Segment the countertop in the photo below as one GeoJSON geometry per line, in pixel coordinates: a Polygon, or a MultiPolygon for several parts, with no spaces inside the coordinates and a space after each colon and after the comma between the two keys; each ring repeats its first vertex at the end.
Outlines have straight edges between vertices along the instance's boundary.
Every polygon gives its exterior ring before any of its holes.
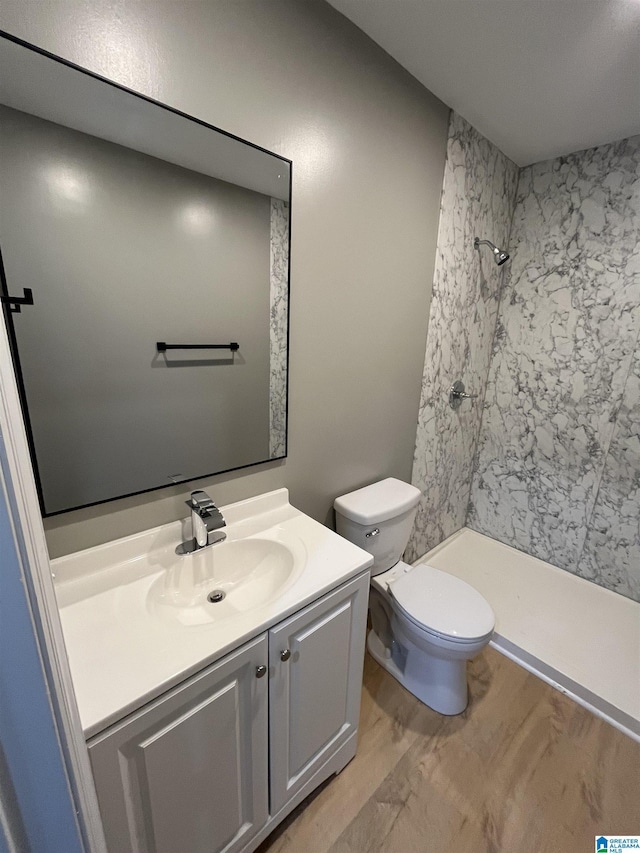
{"type": "Polygon", "coordinates": [[[295,551],[304,558],[304,569],[274,600],[221,622],[194,626],[176,625],[157,616],[149,605],[148,592],[156,580],[166,571],[167,560],[174,560],[175,546],[184,539],[185,522],[176,522],[51,561],[63,630],[81,721],[87,740],[278,622],[370,567],[372,556],[289,505],[286,488],[220,508],[227,522],[226,532],[229,540],[258,536],[293,542],[295,551]]]}

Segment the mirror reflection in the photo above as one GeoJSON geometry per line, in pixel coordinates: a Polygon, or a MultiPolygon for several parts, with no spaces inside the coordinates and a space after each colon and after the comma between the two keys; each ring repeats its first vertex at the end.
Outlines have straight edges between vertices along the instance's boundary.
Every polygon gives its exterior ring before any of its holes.
{"type": "Polygon", "coordinates": [[[52,514],[286,456],[290,162],[38,52],[3,38],[0,42],[0,240],[2,250],[4,311],[18,372],[44,515],[52,514]],[[33,305],[11,303],[6,297],[21,297],[25,288],[32,291],[33,305]]]}

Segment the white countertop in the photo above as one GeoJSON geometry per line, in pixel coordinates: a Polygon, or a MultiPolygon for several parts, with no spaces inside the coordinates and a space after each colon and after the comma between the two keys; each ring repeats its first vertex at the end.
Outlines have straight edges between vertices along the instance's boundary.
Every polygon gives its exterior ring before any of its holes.
{"type": "Polygon", "coordinates": [[[287,489],[283,489],[221,508],[228,525],[225,529],[229,541],[255,536],[291,542],[305,566],[274,600],[228,619],[196,626],[186,626],[160,618],[148,604],[149,589],[166,570],[168,561],[175,562],[174,549],[184,538],[185,522],[176,522],[51,561],[66,646],[84,734],[89,738],[312,601],[370,567],[372,556],[289,505],[287,489]]]}

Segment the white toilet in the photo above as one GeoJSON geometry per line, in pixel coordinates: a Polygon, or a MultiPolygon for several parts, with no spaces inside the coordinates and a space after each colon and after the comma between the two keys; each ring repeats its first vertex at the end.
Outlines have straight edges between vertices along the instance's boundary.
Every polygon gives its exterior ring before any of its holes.
{"type": "Polygon", "coordinates": [[[399,560],[409,539],[421,493],[417,488],[394,478],[389,478],[335,499],[337,532],[373,555],[370,607],[372,627],[366,642],[371,655],[408,690],[424,703],[442,714],[455,715],[465,710],[468,702],[466,662],[476,656],[491,639],[495,623],[493,611],[482,595],[467,583],[447,573],[423,564],[413,567],[399,560]]]}

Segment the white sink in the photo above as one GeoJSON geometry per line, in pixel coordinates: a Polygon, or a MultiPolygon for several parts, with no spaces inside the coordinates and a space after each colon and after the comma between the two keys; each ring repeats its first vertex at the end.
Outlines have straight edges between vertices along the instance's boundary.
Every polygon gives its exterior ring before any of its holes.
{"type": "Polygon", "coordinates": [[[294,540],[285,544],[275,539],[253,537],[219,543],[186,556],[176,556],[174,565],[168,568],[153,583],[148,592],[147,602],[150,612],[161,618],[187,626],[199,626],[232,618],[238,614],[266,605],[293,583],[304,569],[305,553],[302,544],[294,540]]]}
{"type": "Polygon", "coordinates": [[[287,489],[282,489],[220,508],[226,521],[226,540],[190,555],[177,556],[175,546],[192,536],[189,521],[175,522],[51,561],[61,619],[84,735],[90,737],[188,677],[369,567],[373,557],[289,505],[287,489]],[[217,590],[225,594],[221,601],[209,602],[206,597],[217,590]]]}

